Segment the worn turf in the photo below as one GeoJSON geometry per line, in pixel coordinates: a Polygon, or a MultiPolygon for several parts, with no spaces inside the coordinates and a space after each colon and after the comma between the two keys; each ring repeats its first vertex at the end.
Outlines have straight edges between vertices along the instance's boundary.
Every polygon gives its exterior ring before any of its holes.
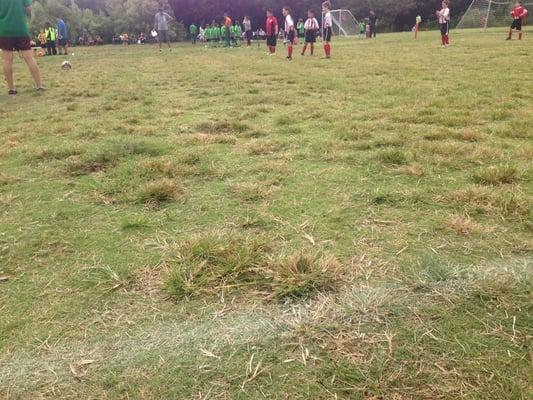
{"type": "Polygon", "coordinates": [[[526,33],[524,41],[504,42],[504,31],[451,33],[452,47],[441,50],[437,32],[424,32],[416,43],[408,33],[380,35],[377,40],[335,40],[332,60],[299,56],[287,63],[282,45],[277,57],[267,57],[265,48],[213,49],[183,45],[161,54],[152,46],[73,48],[72,71],[60,70],[61,57],[39,59],[47,90],[34,94],[20,60],[17,64],[18,98],[0,98],[0,399],[126,398],[185,399],[527,399],[532,389],[532,271],[533,37],[526,33]]]}

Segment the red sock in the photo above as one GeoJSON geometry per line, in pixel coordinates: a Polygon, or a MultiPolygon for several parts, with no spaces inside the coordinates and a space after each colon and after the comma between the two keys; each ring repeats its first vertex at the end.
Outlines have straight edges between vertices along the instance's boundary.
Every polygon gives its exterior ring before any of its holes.
{"type": "Polygon", "coordinates": [[[325,47],[325,52],[327,54],[325,55],[329,57],[331,53],[331,47],[329,43],[326,43],[324,47],[325,47]]]}
{"type": "Polygon", "coordinates": [[[288,46],[288,56],[291,57],[292,57],[293,49],[293,47],[292,46],[288,46]]]}
{"type": "Polygon", "coordinates": [[[301,54],[304,55],[306,51],[307,47],[307,44],[305,44],[302,49],[302,50],[301,54]]]}
{"type": "Polygon", "coordinates": [[[445,36],[446,40],[446,44],[449,45],[449,35],[448,34],[445,36]]]}
{"type": "Polygon", "coordinates": [[[442,45],[445,45],[446,43],[445,36],[443,36],[445,35],[441,36],[441,41],[442,45]]]}

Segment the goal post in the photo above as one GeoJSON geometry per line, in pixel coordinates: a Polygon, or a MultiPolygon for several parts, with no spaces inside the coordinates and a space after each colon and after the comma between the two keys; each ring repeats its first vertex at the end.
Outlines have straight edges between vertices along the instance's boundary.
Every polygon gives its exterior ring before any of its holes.
{"type": "MultiPolygon", "coordinates": [[[[465,13],[457,25],[455,29],[477,29],[475,28],[486,30],[493,27],[502,27],[510,25],[512,21],[510,14],[514,6],[515,2],[514,0],[473,0],[465,13]]],[[[533,7],[533,2],[529,3],[522,3],[527,8],[533,7]]]]}
{"type": "MultiPolygon", "coordinates": [[[[359,34],[358,22],[351,12],[351,11],[344,9],[339,9],[335,10],[330,11],[332,19],[332,31],[333,35],[349,37],[350,36],[355,36],[359,34]]],[[[321,16],[324,18],[324,15],[321,16]]]]}

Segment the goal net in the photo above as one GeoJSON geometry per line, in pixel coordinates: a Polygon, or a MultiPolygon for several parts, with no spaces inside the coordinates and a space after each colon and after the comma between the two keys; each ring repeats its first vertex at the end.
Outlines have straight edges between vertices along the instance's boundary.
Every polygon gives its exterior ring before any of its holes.
{"type": "Polygon", "coordinates": [[[342,36],[354,36],[358,35],[359,31],[358,26],[358,22],[350,11],[343,9],[330,11],[332,19],[332,29],[333,35],[342,36]]]}
{"type": "MultiPolygon", "coordinates": [[[[456,27],[458,29],[465,29],[476,28],[485,29],[493,27],[501,27],[510,25],[512,22],[511,12],[514,7],[515,1],[473,0],[468,9],[459,22],[456,27]]],[[[533,8],[533,3],[523,3],[524,7],[529,8],[533,8]]]]}

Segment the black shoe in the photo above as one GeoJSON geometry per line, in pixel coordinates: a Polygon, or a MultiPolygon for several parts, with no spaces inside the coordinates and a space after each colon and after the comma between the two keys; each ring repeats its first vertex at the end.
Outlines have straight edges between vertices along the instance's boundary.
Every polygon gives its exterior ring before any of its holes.
{"type": "Polygon", "coordinates": [[[15,90],[9,90],[8,93],[9,96],[15,96],[19,93],[15,90]]]}
{"type": "Polygon", "coordinates": [[[36,91],[39,92],[43,92],[46,90],[42,87],[38,87],[40,88],[36,88],[36,91]]]}
{"type": "Polygon", "coordinates": [[[292,60],[292,57],[287,56],[287,58],[286,56],[287,60],[292,60]]]}
{"type": "Polygon", "coordinates": [[[511,40],[511,38],[509,37],[504,40],[511,40]]]}

